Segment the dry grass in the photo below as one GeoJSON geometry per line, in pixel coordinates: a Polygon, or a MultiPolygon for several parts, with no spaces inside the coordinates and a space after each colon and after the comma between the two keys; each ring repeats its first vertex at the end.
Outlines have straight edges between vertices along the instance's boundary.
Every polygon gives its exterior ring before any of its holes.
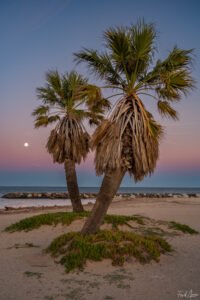
{"type": "Polygon", "coordinates": [[[104,121],[96,130],[91,139],[92,148],[96,149],[95,161],[97,174],[102,174],[107,171],[111,171],[122,167],[132,175],[133,175],[135,180],[140,180],[145,176],[152,173],[154,171],[158,157],[159,151],[159,142],[162,131],[161,126],[154,120],[152,116],[145,108],[139,98],[135,95],[121,99],[115,107],[109,119],[104,121]]]}

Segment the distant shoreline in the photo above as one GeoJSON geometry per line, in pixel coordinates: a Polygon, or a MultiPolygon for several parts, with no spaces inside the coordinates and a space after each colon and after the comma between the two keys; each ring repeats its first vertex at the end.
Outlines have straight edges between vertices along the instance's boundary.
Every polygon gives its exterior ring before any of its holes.
{"type": "MultiPolygon", "coordinates": [[[[10,192],[12,193],[7,193],[1,196],[1,198],[8,199],[70,199],[70,198],[68,193],[54,192],[41,192],[43,193],[35,192],[10,192]]],[[[193,197],[198,198],[200,197],[200,193],[152,193],[146,192],[148,193],[118,193],[115,195],[125,198],[173,198],[184,197],[188,198],[193,197]]],[[[81,193],[80,195],[82,199],[86,199],[95,198],[97,194],[98,193],[81,193]]]]}

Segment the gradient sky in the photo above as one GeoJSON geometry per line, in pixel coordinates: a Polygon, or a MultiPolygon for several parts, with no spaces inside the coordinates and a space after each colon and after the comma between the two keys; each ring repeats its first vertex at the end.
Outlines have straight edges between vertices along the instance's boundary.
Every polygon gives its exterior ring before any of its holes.
{"type": "MultiPolygon", "coordinates": [[[[160,58],[165,57],[170,49],[176,44],[180,47],[187,48],[195,48],[194,76],[197,82],[196,89],[179,103],[175,106],[179,112],[180,121],[161,120],[157,113],[152,100],[144,99],[146,106],[165,127],[165,136],[160,147],[160,157],[155,174],[147,178],[136,186],[161,187],[200,187],[200,82],[200,37],[199,33],[200,23],[199,13],[200,9],[200,0],[174,0],[143,0],[137,1],[128,0],[0,0],[0,145],[0,186],[11,185],[54,186],[65,185],[65,181],[63,167],[53,163],[50,155],[46,153],[45,146],[50,129],[34,129],[31,113],[38,103],[35,92],[36,87],[43,85],[45,72],[51,69],[57,69],[61,72],[68,71],[74,68],[83,74],[88,75],[85,66],[75,66],[71,55],[85,46],[88,47],[102,49],[102,33],[107,27],[117,25],[128,25],[136,22],[138,18],[144,17],[146,21],[154,22],[158,31],[158,37],[157,44],[160,58]],[[24,149],[23,142],[28,142],[31,146],[24,149]]],[[[78,167],[79,186],[96,186],[100,184],[101,179],[95,176],[92,154],[89,154],[86,162],[78,167]]],[[[127,175],[121,185],[125,186],[135,186],[133,181],[127,175]]],[[[90,74],[90,81],[95,82],[94,78],[90,74]]]]}

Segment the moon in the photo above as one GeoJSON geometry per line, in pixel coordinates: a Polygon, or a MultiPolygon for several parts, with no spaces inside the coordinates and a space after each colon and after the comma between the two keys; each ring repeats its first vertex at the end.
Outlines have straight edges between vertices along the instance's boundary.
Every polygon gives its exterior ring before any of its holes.
{"type": "Polygon", "coordinates": [[[29,143],[27,142],[25,142],[24,145],[24,147],[29,147],[29,143]]]}

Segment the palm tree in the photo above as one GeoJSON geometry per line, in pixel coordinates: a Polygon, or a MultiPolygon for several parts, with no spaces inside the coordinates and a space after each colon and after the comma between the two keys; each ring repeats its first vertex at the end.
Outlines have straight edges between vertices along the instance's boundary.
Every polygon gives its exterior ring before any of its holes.
{"type": "Polygon", "coordinates": [[[106,84],[102,87],[118,91],[111,96],[121,96],[108,119],[102,122],[93,135],[92,140],[92,145],[96,150],[95,162],[97,174],[105,174],[102,184],[90,217],[87,220],[82,231],[85,234],[96,232],[101,224],[114,195],[115,195],[126,172],[133,176],[136,181],[142,180],[145,176],[149,175],[154,171],[159,152],[159,142],[162,135],[162,127],[155,120],[145,107],[141,99],[142,96],[153,98],[156,102],[158,110],[162,116],[166,116],[175,120],[178,118],[176,110],[170,104],[181,100],[182,95],[187,94],[194,84],[190,68],[192,50],[184,50],[175,46],[164,60],[160,60],[154,61],[156,32],[154,24],[148,24],[143,21],[139,21],[136,25],[132,25],[129,27],[119,27],[107,29],[104,34],[104,43],[106,50],[101,53],[95,50],[89,49],[84,49],[75,55],[77,62],[86,62],[90,70],[100,79],[106,84]]]}
{"type": "Polygon", "coordinates": [[[53,161],[61,164],[64,163],[67,185],[70,198],[72,202],[73,211],[78,212],[83,211],[83,207],[81,202],[77,180],[75,164],[80,164],[81,161],[85,159],[87,154],[89,151],[89,141],[90,137],[83,124],[83,120],[87,119],[91,125],[94,124],[98,124],[103,118],[104,110],[109,107],[109,103],[106,99],[102,99],[100,91],[98,88],[88,83],[87,79],[73,71],[64,75],[59,75],[58,71],[51,71],[46,74],[46,83],[45,87],[37,88],[37,95],[40,100],[42,100],[42,105],[36,108],[32,114],[35,116],[35,127],[47,126],[55,122],[56,122],[56,126],[51,132],[46,146],[48,151],[53,156],[53,161]]]}

